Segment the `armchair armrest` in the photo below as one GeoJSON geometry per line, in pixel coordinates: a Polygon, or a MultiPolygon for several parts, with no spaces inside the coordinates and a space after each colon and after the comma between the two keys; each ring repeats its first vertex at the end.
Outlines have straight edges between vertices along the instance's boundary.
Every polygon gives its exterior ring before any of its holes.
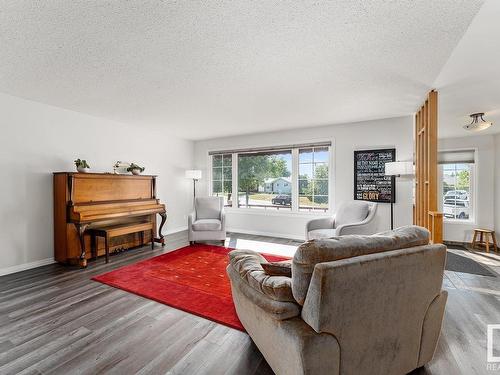
{"type": "Polygon", "coordinates": [[[307,230],[309,231],[317,229],[333,229],[334,227],[335,218],[334,216],[330,216],[328,217],[321,218],[315,219],[313,219],[308,222],[306,226],[307,230]]]}
{"type": "Polygon", "coordinates": [[[335,224],[335,216],[330,216],[328,217],[313,219],[307,222],[306,227],[306,238],[308,238],[308,233],[313,230],[320,229],[333,229],[335,224]]]}
{"type": "Polygon", "coordinates": [[[191,212],[188,216],[188,229],[190,229],[191,231],[192,225],[195,221],[196,217],[196,212],[195,211],[191,212]]]}
{"type": "Polygon", "coordinates": [[[372,227],[371,222],[366,220],[359,222],[355,223],[351,223],[342,225],[337,228],[336,229],[336,236],[347,235],[351,234],[366,235],[372,234],[374,233],[370,230],[372,227]]]}
{"type": "Polygon", "coordinates": [[[224,209],[222,209],[221,212],[220,216],[221,224],[221,229],[224,230],[225,230],[225,224],[226,218],[226,214],[224,209]]]}
{"type": "Polygon", "coordinates": [[[375,225],[375,220],[374,220],[378,205],[374,204],[369,213],[367,217],[363,220],[359,222],[351,223],[340,225],[336,228],[336,234],[337,236],[353,234],[364,235],[370,235],[375,233],[376,231],[374,227],[375,225]]]}
{"type": "Polygon", "coordinates": [[[259,307],[275,319],[278,320],[284,320],[300,315],[300,310],[292,295],[291,288],[291,278],[282,276],[269,276],[265,274],[260,263],[267,260],[260,254],[250,250],[234,250],[229,253],[230,261],[227,268],[227,273],[231,282],[233,297],[236,302],[243,297],[259,307]]]}

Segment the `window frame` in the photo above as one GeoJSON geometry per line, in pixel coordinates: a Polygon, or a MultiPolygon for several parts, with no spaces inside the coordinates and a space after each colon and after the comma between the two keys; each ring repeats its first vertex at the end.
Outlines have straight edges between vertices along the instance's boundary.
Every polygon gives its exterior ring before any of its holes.
{"type": "MultiPolygon", "coordinates": [[[[317,216],[330,216],[334,211],[335,177],[335,151],[336,151],[334,139],[316,139],[309,142],[303,141],[299,142],[309,145],[307,147],[327,147],[328,149],[328,206],[325,211],[321,210],[299,211],[299,203],[298,184],[299,178],[298,174],[299,170],[299,149],[307,148],[299,144],[300,147],[292,147],[291,188],[292,205],[291,210],[263,209],[248,207],[238,207],[238,202],[232,199],[232,206],[226,206],[225,208],[228,212],[253,214],[257,215],[280,216],[302,216],[306,217],[317,216]],[[329,141],[329,146],[320,145],[329,141]]],[[[208,150],[207,157],[207,180],[207,192],[210,197],[212,194],[212,158],[213,154],[226,154],[230,153],[216,149],[212,150],[208,150]]],[[[238,155],[242,153],[232,152],[232,192],[238,191],[238,155]]],[[[266,146],[271,150],[276,147],[283,147],[279,144],[271,144],[263,147],[258,147],[258,151],[262,151],[266,146]]],[[[247,147],[244,153],[252,152],[257,148],[247,147]]]]}
{"type": "MultiPolygon", "coordinates": [[[[467,147],[463,148],[438,149],[438,152],[446,153],[446,152],[469,151],[474,151],[474,163],[446,163],[449,164],[471,164],[471,175],[472,183],[470,184],[471,194],[470,192],[471,197],[469,207],[472,204],[471,214],[468,219],[456,219],[446,218],[443,214],[443,221],[445,224],[458,225],[477,225],[477,206],[478,196],[477,198],[479,176],[478,153],[478,147],[467,147]]],[[[440,212],[443,212],[444,197],[443,192],[443,175],[442,164],[438,164],[438,198],[440,212]]]]}
{"type": "MultiPolygon", "coordinates": [[[[213,156],[220,155],[221,157],[221,180],[216,180],[221,182],[222,188],[222,196],[224,196],[224,184],[227,180],[224,179],[224,167],[226,167],[224,164],[224,156],[231,155],[231,203],[234,196],[233,192],[234,184],[233,180],[234,176],[233,167],[234,164],[233,155],[228,153],[219,153],[214,155],[211,155],[210,160],[209,184],[209,196],[215,196],[213,190],[213,168],[214,170],[213,161],[213,156]]],[[[228,208],[233,206],[224,203],[224,207],[228,208]]],[[[214,168],[219,168],[218,166],[214,168]]]]}

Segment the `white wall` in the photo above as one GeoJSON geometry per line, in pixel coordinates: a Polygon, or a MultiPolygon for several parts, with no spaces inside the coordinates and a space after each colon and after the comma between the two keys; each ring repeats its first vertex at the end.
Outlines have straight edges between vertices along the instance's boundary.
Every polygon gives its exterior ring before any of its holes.
{"type": "MultiPolygon", "coordinates": [[[[238,148],[271,146],[275,145],[317,141],[328,139],[333,140],[334,172],[334,194],[333,203],[335,208],[340,202],[353,199],[353,150],[396,147],[397,160],[411,160],[413,153],[413,116],[398,118],[291,130],[214,139],[195,142],[195,168],[203,170],[203,175],[207,177],[208,151],[238,148]]],[[[304,237],[305,223],[312,217],[308,214],[289,213],[285,214],[272,211],[260,212],[252,212],[241,209],[229,209],[227,213],[228,225],[230,230],[279,236],[302,239],[304,237]]],[[[412,180],[398,179],[395,209],[395,226],[411,224],[412,220],[412,180]]],[[[379,230],[385,230],[390,228],[390,205],[380,203],[377,217],[379,230]]],[[[198,190],[199,194],[208,194],[208,187],[206,178],[200,181],[198,190]]]]}
{"type": "MultiPolygon", "coordinates": [[[[473,229],[480,227],[492,230],[495,226],[495,202],[498,195],[494,193],[495,179],[495,172],[500,165],[497,151],[497,163],[495,167],[495,139],[493,135],[483,135],[458,138],[439,139],[438,146],[439,150],[467,149],[477,149],[475,168],[474,202],[475,208],[475,216],[473,222],[467,223],[455,223],[444,220],[444,240],[450,241],[469,242],[472,240],[473,229]]],[[[497,213],[497,220],[500,215],[497,213]]],[[[497,173],[497,182],[498,180],[498,170],[497,173]]]]}
{"type": "Polygon", "coordinates": [[[2,118],[0,140],[0,170],[2,174],[0,188],[0,274],[51,261],[53,257],[52,171],[74,171],[73,159],[80,157],[88,160],[94,172],[111,171],[113,163],[117,160],[136,162],[146,167],[146,173],[158,175],[158,197],[167,205],[168,219],[165,232],[186,226],[186,214],[191,208],[191,191],[189,183],[184,177],[184,170],[192,167],[193,142],[178,139],[159,130],[155,131],[123,124],[6,95],[0,93],[0,111],[2,118]]]}
{"type": "Polygon", "coordinates": [[[495,147],[495,161],[494,176],[495,180],[494,184],[495,212],[495,230],[497,234],[497,239],[500,238],[500,134],[496,134],[494,137],[495,147]]]}

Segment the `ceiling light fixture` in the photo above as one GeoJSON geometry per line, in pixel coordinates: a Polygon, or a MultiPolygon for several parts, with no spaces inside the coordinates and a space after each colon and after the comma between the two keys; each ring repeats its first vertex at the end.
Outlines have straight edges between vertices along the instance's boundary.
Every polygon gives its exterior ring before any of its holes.
{"type": "Polygon", "coordinates": [[[469,116],[473,119],[471,123],[464,126],[462,127],[466,130],[471,131],[480,131],[484,130],[488,128],[492,125],[492,122],[488,122],[483,119],[484,113],[474,113],[469,116]]]}

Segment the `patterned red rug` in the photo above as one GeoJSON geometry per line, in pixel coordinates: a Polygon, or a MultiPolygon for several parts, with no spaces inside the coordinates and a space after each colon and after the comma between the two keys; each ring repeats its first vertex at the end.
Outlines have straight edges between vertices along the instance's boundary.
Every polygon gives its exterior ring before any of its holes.
{"type": "MultiPolygon", "coordinates": [[[[231,295],[230,282],[226,272],[228,261],[228,254],[232,249],[211,245],[197,244],[193,246],[189,246],[97,276],[91,279],[156,301],[243,331],[245,331],[237,316],[231,295]]],[[[268,261],[278,261],[290,258],[280,256],[263,254],[268,261]]]]}

